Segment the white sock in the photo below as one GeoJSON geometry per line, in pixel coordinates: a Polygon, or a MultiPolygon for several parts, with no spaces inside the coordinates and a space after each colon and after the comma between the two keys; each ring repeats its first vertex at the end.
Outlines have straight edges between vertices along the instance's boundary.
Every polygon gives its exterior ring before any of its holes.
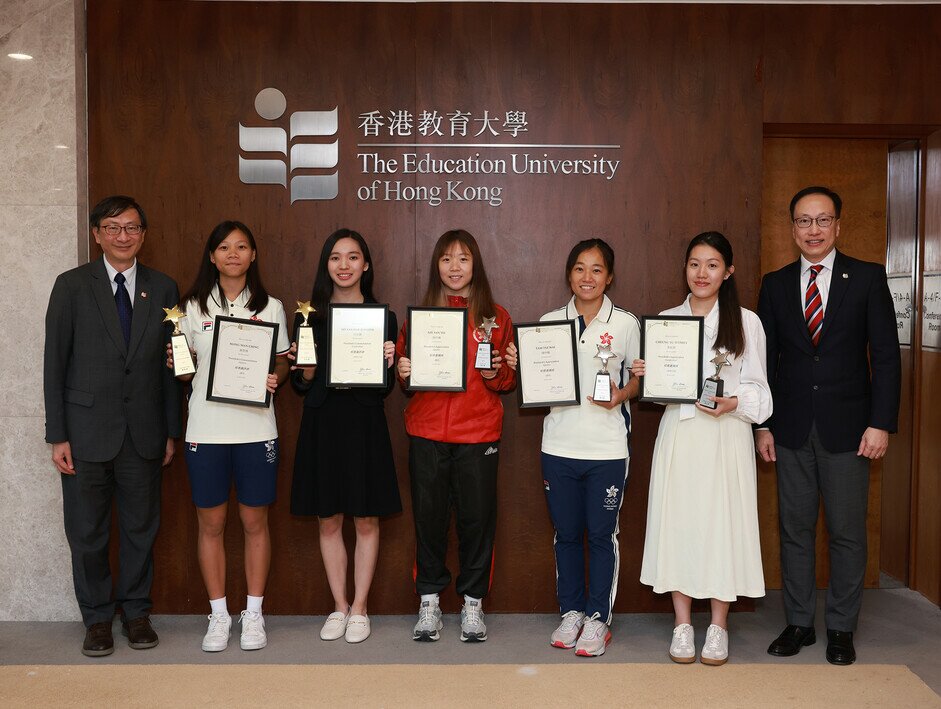
{"type": "Polygon", "coordinates": [[[482,606],[482,599],[474,598],[465,594],[464,597],[464,604],[468,604],[472,602],[482,606]]]}
{"type": "Polygon", "coordinates": [[[211,611],[214,614],[228,614],[226,597],[224,596],[218,599],[210,599],[211,611]]]}
{"type": "Polygon", "coordinates": [[[432,594],[422,594],[420,598],[422,603],[429,601],[434,605],[439,605],[439,596],[436,592],[432,594]]]}
{"type": "Polygon", "coordinates": [[[248,595],[247,600],[246,610],[250,612],[255,612],[260,614],[262,612],[262,608],[263,596],[258,597],[254,596],[248,595]]]}

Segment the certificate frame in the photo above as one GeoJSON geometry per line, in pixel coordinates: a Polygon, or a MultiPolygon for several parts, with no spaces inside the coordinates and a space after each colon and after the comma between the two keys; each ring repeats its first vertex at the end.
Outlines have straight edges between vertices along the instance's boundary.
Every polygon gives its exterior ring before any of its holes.
{"type": "Polygon", "coordinates": [[[514,339],[518,353],[518,363],[517,367],[519,408],[529,408],[580,405],[580,380],[578,366],[577,339],[575,322],[571,320],[552,320],[515,324],[514,339]],[[543,397],[533,396],[539,393],[539,387],[534,389],[532,382],[539,376],[532,368],[538,364],[530,355],[529,351],[535,344],[532,337],[545,331],[554,335],[553,346],[565,348],[562,356],[569,354],[571,367],[568,362],[559,362],[562,367],[561,380],[553,385],[563,393],[555,397],[551,391],[543,397]]]}
{"type": "Polygon", "coordinates": [[[467,390],[467,337],[468,317],[466,308],[436,307],[421,307],[409,306],[407,312],[408,321],[407,330],[407,355],[411,361],[412,370],[406,385],[407,391],[430,391],[463,392],[467,390]],[[433,322],[444,329],[442,344],[448,351],[446,352],[451,370],[449,376],[442,377],[435,373],[423,357],[417,357],[416,349],[422,349],[422,344],[431,336],[427,329],[433,322]],[[416,383],[416,364],[419,369],[416,383]]]}
{"type": "Polygon", "coordinates": [[[227,352],[222,350],[229,345],[220,344],[223,332],[229,327],[237,326],[241,329],[258,330],[270,338],[270,346],[267,350],[267,358],[256,363],[250,374],[251,377],[267,381],[267,375],[274,371],[279,324],[278,323],[216,315],[215,317],[206,399],[211,401],[266,408],[270,406],[272,396],[263,382],[261,385],[265,392],[264,399],[226,395],[216,393],[220,378],[217,371],[219,358],[226,356],[227,352]],[[267,361],[267,367],[261,368],[262,361],[267,361]],[[264,368],[264,377],[260,375],[264,368]]]}
{"type": "MultiPolygon", "coordinates": [[[[385,388],[389,381],[389,370],[381,345],[391,337],[387,330],[389,305],[385,304],[358,304],[330,303],[328,311],[328,320],[327,324],[329,344],[326,360],[326,376],[325,385],[330,388],[385,388]],[[351,368],[337,365],[342,359],[356,358],[360,354],[343,350],[343,338],[338,335],[339,329],[350,323],[352,318],[362,319],[371,315],[376,319],[381,330],[378,352],[378,361],[369,361],[370,371],[365,375],[356,375],[354,379],[347,376],[351,368]]],[[[376,356],[374,352],[369,358],[373,360],[376,356]]],[[[376,323],[371,323],[374,331],[376,323]]]]}
{"type": "Polygon", "coordinates": [[[639,400],[666,404],[693,403],[698,401],[703,383],[703,360],[704,318],[700,316],[666,315],[642,316],[641,322],[640,358],[645,360],[646,375],[640,379],[639,400]],[[675,338],[674,343],[679,349],[677,358],[684,371],[676,374],[667,374],[664,369],[665,361],[661,358],[649,359],[648,349],[654,346],[656,331],[662,327],[670,327],[675,338]],[[686,381],[670,382],[673,376],[679,376],[686,381]],[[652,365],[654,369],[654,384],[650,381],[652,365]],[[690,370],[695,364],[695,378],[690,370]]]}

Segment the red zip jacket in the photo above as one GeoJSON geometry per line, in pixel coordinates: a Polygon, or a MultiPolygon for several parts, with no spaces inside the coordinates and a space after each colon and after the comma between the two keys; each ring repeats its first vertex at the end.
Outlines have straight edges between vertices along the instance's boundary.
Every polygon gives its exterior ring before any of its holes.
{"type": "MultiPolygon", "coordinates": [[[[500,440],[502,431],[503,407],[498,394],[514,389],[516,373],[504,364],[493,380],[485,380],[474,366],[477,347],[480,337],[476,327],[480,324],[468,322],[466,376],[468,389],[464,392],[421,391],[413,393],[405,412],[406,431],[409,435],[447,443],[482,443],[500,440]]],[[[513,325],[508,312],[497,304],[496,321],[499,327],[492,331],[493,346],[502,356],[513,337],[513,325]]],[[[397,356],[406,356],[407,320],[401,329],[396,346],[397,356]]],[[[447,307],[467,307],[467,298],[448,296],[447,307]]]]}

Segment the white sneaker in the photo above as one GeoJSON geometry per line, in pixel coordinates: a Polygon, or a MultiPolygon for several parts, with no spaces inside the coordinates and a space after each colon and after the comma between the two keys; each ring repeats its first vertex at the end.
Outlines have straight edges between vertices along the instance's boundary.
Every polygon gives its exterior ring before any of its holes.
{"type": "Polygon", "coordinates": [[[330,641],[344,637],[350,616],[348,611],[346,614],[337,611],[330,614],[327,618],[320,632],[320,639],[330,641]]]}
{"type": "Polygon", "coordinates": [[[669,652],[671,659],[675,662],[683,664],[693,663],[695,660],[694,630],[692,626],[684,623],[679,625],[674,628],[669,652]]]}
{"type": "Polygon", "coordinates": [[[585,621],[575,646],[575,654],[584,657],[591,657],[603,655],[612,638],[612,634],[607,624],[600,620],[597,613],[585,621]]]}
{"type": "Polygon", "coordinates": [[[219,652],[225,650],[229,641],[232,622],[231,616],[227,613],[213,613],[208,616],[209,622],[208,629],[202,641],[202,650],[208,652],[219,652]]]}
{"type": "Polygon", "coordinates": [[[461,633],[460,640],[463,642],[482,642],[487,640],[487,630],[484,621],[484,614],[482,610],[482,605],[480,600],[471,600],[465,602],[462,608],[461,615],[461,633]]]}
{"type": "Polygon", "coordinates": [[[585,616],[584,612],[572,610],[563,615],[561,623],[550,636],[550,645],[557,648],[570,649],[574,647],[583,627],[585,616]]]}
{"type": "Polygon", "coordinates": [[[439,632],[443,626],[441,618],[441,611],[437,601],[422,601],[419,609],[418,620],[413,630],[413,639],[417,641],[436,641],[441,637],[439,632]]]}
{"type": "Polygon", "coordinates": [[[349,643],[360,643],[369,637],[371,630],[369,618],[364,615],[350,615],[348,619],[345,634],[345,640],[349,643]]]}
{"type": "Polygon", "coordinates": [[[264,618],[260,612],[252,612],[245,610],[241,612],[240,619],[242,626],[240,641],[240,646],[242,650],[257,650],[266,647],[267,641],[264,618]]]}
{"type": "Polygon", "coordinates": [[[707,628],[706,639],[700,657],[702,663],[708,665],[718,666],[726,663],[728,659],[728,631],[716,625],[712,624],[707,628]]]}

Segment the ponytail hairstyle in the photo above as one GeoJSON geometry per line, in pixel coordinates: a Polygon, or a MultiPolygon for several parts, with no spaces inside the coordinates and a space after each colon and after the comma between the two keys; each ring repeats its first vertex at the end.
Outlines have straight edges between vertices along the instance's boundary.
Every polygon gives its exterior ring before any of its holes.
{"type": "Polygon", "coordinates": [[[438,240],[433,250],[429,271],[429,281],[422,303],[425,307],[447,306],[443,283],[440,276],[438,264],[441,258],[453,244],[458,243],[471,255],[473,269],[472,278],[468,295],[468,312],[472,326],[476,327],[480,318],[496,316],[496,306],[478,245],[474,237],[467,230],[458,229],[445,232],[438,240]]]}
{"type": "Polygon", "coordinates": [[[363,273],[359,282],[359,287],[365,303],[377,303],[373,291],[374,269],[369,249],[364,237],[358,232],[345,228],[340,228],[327,237],[322,248],[312,290],[311,302],[316,311],[311,317],[318,319],[326,319],[330,300],[333,293],[334,283],[329,274],[328,267],[330,256],[337,242],[342,239],[349,238],[357,242],[361,250],[366,268],[363,273]]]}
{"type": "MultiPolygon", "coordinates": [[[[740,307],[734,275],[730,274],[721,284],[718,294],[719,321],[715,347],[724,349],[736,356],[741,356],[746,348],[740,307]]],[[[692,239],[686,251],[686,263],[688,263],[692,249],[701,244],[715,249],[721,256],[726,269],[733,265],[733,253],[731,245],[727,238],[719,232],[712,231],[699,234],[692,239]]]]}
{"type": "MultiPolygon", "coordinates": [[[[208,312],[208,300],[215,291],[220,292],[219,279],[219,270],[211,260],[211,255],[232,231],[238,231],[245,235],[251,248],[255,253],[255,258],[251,261],[246,274],[246,287],[251,295],[246,308],[257,314],[266,307],[269,297],[263,285],[258,265],[258,253],[255,239],[249,228],[240,221],[227,220],[218,224],[212,231],[207,240],[200,266],[195,281],[182,298],[183,304],[194,298],[204,314],[208,312]]],[[[227,303],[225,296],[220,293],[219,302],[225,310],[227,303]]]]}

